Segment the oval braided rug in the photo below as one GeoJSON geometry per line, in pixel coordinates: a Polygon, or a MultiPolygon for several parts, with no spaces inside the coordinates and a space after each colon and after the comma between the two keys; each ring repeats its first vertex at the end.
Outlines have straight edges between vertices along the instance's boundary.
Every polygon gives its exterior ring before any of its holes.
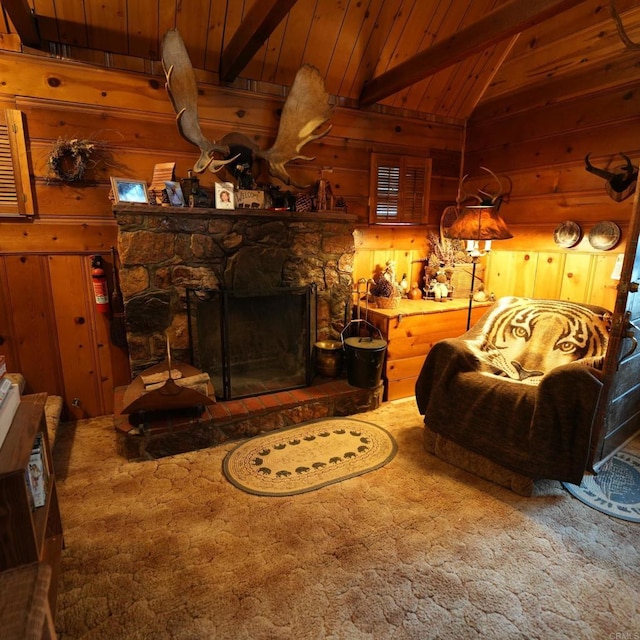
{"type": "Polygon", "coordinates": [[[384,429],[374,424],[351,418],[329,418],[293,426],[252,438],[241,443],[227,454],[223,462],[223,470],[227,479],[237,487],[249,493],[265,496],[283,496],[303,493],[377,469],[392,460],[397,450],[397,445],[393,437],[384,429]]]}

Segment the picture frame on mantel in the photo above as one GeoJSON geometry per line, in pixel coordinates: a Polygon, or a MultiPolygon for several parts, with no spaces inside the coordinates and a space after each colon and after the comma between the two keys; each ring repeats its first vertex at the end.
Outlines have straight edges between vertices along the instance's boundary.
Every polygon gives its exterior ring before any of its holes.
{"type": "Polygon", "coordinates": [[[112,191],[115,204],[128,203],[149,204],[148,199],[147,185],[145,181],[135,180],[127,178],[123,178],[111,177],[112,191]]]}
{"type": "Polygon", "coordinates": [[[173,181],[165,181],[165,186],[170,206],[176,206],[181,207],[185,206],[185,202],[183,192],[180,183],[173,181]]]}
{"type": "Polygon", "coordinates": [[[234,196],[234,187],[232,182],[215,182],[215,207],[218,209],[235,209],[234,196]]]}

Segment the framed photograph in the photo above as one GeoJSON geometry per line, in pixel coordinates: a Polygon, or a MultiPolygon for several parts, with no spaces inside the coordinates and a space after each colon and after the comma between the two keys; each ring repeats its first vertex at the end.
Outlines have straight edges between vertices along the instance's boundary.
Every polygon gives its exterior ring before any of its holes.
{"type": "Polygon", "coordinates": [[[111,177],[112,188],[115,203],[139,203],[148,204],[148,198],[146,182],[124,178],[119,178],[111,177]]]}
{"type": "Polygon", "coordinates": [[[215,207],[219,209],[235,209],[234,196],[234,190],[233,183],[229,182],[215,182],[215,207]]]}
{"type": "Polygon", "coordinates": [[[183,193],[181,187],[179,183],[174,181],[164,181],[165,186],[170,205],[180,207],[185,206],[185,202],[183,193]]]}

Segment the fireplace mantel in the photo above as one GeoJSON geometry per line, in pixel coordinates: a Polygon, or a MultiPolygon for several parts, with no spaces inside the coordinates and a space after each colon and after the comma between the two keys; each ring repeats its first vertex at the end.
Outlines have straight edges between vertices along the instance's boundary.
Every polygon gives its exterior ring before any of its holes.
{"type": "Polygon", "coordinates": [[[346,306],[351,299],[353,287],[354,232],[357,216],[338,211],[300,212],[247,209],[226,210],[209,208],[170,207],[119,203],[112,208],[118,225],[118,250],[120,261],[120,281],[124,301],[131,369],[134,376],[164,359],[166,351],[166,334],[170,337],[174,358],[189,362],[189,337],[186,298],[187,289],[228,290],[244,290],[283,287],[299,287],[315,284],[317,293],[317,339],[337,339],[344,323],[346,306]]]}
{"type": "Polygon", "coordinates": [[[276,210],[254,209],[247,208],[228,210],[212,208],[161,206],[138,204],[125,204],[121,203],[113,206],[113,211],[116,217],[124,214],[162,216],[187,216],[196,218],[214,218],[239,217],[307,222],[314,222],[332,221],[355,224],[358,216],[340,211],[329,211],[299,212],[284,210],[276,210]]]}

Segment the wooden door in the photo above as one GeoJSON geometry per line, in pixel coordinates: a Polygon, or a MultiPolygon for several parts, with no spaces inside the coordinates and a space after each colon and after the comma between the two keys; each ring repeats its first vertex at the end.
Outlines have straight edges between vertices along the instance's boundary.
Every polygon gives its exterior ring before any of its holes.
{"type": "Polygon", "coordinates": [[[638,250],[638,236],[640,232],[640,188],[636,188],[621,276],[618,287],[614,311],[614,319],[603,372],[605,382],[596,414],[594,433],[595,453],[594,460],[596,467],[613,454],[640,430],[640,349],[638,345],[640,338],[640,254],[638,250]]]}

